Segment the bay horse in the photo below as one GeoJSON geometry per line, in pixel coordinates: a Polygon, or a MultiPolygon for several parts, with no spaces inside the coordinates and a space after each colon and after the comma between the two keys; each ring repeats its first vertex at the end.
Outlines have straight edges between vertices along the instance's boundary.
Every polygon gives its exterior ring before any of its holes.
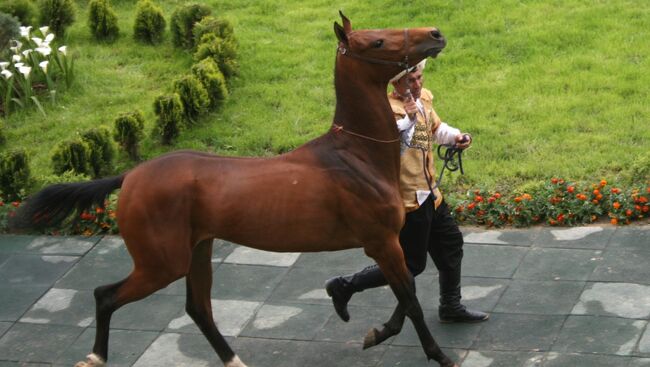
{"type": "Polygon", "coordinates": [[[405,215],[399,189],[400,147],[396,125],[387,97],[387,84],[394,75],[428,57],[436,57],[447,43],[438,29],[431,27],[377,30],[353,30],[350,20],[340,13],[343,25],[333,23],[338,45],[335,63],[336,106],[331,130],[288,153],[268,158],[223,157],[194,151],[177,151],[145,162],[118,176],[80,183],[57,184],[45,188],[28,199],[13,220],[13,228],[55,226],[73,214],[103,203],[110,193],[119,188],[117,224],[133,261],[133,271],[122,281],[96,288],[96,335],[92,353],[76,367],[103,366],[107,361],[110,318],[118,308],[143,298],[181,278],[186,277],[186,311],[198,326],[226,367],[246,367],[229,346],[213,321],[210,293],[212,281],[211,255],[213,239],[218,238],[261,250],[281,252],[320,252],[363,247],[365,254],[376,261],[398,300],[397,309],[382,330],[371,329],[364,341],[364,349],[377,344],[400,331],[406,315],[412,320],[428,360],[433,359],[444,367],[458,367],[441,350],[428,329],[398,239],[405,215]]]}

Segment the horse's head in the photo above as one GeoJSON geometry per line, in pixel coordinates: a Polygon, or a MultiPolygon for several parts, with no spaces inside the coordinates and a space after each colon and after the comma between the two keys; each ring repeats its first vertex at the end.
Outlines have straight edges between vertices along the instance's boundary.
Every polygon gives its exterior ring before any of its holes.
{"type": "Polygon", "coordinates": [[[437,28],[429,27],[402,29],[368,30],[353,30],[349,19],[340,12],[343,24],[334,23],[334,30],[339,40],[339,53],[358,60],[364,63],[382,66],[380,71],[387,81],[398,72],[416,64],[427,57],[435,57],[442,51],[446,44],[445,38],[437,28]]]}

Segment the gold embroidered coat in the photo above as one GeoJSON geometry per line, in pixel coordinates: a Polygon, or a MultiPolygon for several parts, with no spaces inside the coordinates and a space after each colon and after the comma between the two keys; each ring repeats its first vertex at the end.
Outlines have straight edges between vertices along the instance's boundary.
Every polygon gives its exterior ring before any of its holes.
{"type": "MultiPolygon", "coordinates": [[[[433,96],[429,90],[423,88],[421,92],[420,98],[426,114],[418,113],[414,133],[410,144],[412,148],[407,148],[401,156],[400,181],[400,189],[405,208],[407,212],[415,210],[419,207],[416,194],[417,191],[429,191],[429,187],[423,171],[423,150],[418,148],[424,148],[427,170],[428,174],[431,179],[431,185],[434,186],[436,179],[432,148],[434,142],[433,137],[435,130],[440,126],[441,121],[432,106],[433,96]]],[[[396,119],[397,120],[404,118],[406,114],[402,100],[389,94],[388,98],[396,119]]],[[[435,203],[436,209],[442,201],[442,195],[439,189],[435,188],[434,193],[436,198],[435,203]]]]}

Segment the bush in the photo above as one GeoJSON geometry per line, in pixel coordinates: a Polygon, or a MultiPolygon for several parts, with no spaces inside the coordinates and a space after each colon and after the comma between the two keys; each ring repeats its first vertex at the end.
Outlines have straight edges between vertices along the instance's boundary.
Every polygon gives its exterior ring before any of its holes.
{"type": "Polygon", "coordinates": [[[0,118],[0,145],[2,145],[6,142],[5,129],[4,125],[2,120],[0,118]]]}
{"type": "Polygon", "coordinates": [[[213,109],[219,107],[228,96],[228,91],[224,77],[215,61],[211,58],[207,58],[193,65],[192,72],[201,82],[208,94],[210,101],[210,105],[213,109]]]}
{"type": "Polygon", "coordinates": [[[53,172],[58,175],[60,175],[67,171],[72,171],[79,174],[90,174],[90,149],[86,143],[80,139],[73,139],[75,140],[64,141],[57,144],[52,155],[53,172]]]}
{"type": "Polygon", "coordinates": [[[103,126],[101,127],[92,129],[85,132],[81,135],[82,140],[88,144],[89,150],[89,163],[94,178],[98,178],[110,174],[112,171],[112,165],[115,154],[115,150],[112,143],[109,129],[103,126]]]}
{"type": "Polygon", "coordinates": [[[117,16],[113,9],[112,9],[108,0],[91,0],[89,3],[88,26],[92,35],[98,40],[113,41],[119,36],[119,28],[117,22],[117,16]]]}
{"type": "Polygon", "coordinates": [[[144,119],[140,111],[135,111],[122,114],[114,121],[114,132],[113,136],[115,140],[127,153],[132,160],[139,160],[139,144],[144,135],[144,119]]]}
{"type": "Polygon", "coordinates": [[[25,191],[30,186],[30,172],[27,155],[23,150],[5,153],[0,156],[0,191],[2,191],[2,196],[8,200],[18,200],[22,195],[21,191],[25,191]]]}
{"type": "Polygon", "coordinates": [[[153,133],[158,136],[163,144],[171,144],[175,138],[179,137],[184,121],[184,108],[179,95],[176,93],[166,95],[162,95],[157,98],[154,103],[154,111],[157,116],[156,126],[153,133]]]}
{"type": "Polygon", "coordinates": [[[8,54],[6,55],[2,55],[9,52],[9,44],[10,40],[19,38],[20,34],[19,28],[20,24],[16,18],[9,14],[5,14],[4,12],[0,12],[0,59],[8,58],[8,54]]]}
{"type": "Polygon", "coordinates": [[[222,39],[213,33],[207,33],[202,36],[194,56],[195,60],[200,61],[207,58],[213,58],[226,79],[228,79],[237,74],[239,66],[236,60],[237,56],[237,44],[233,38],[222,39]]]}
{"type": "Polygon", "coordinates": [[[75,8],[73,0],[40,0],[39,6],[40,10],[40,24],[49,26],[51,31],[59,38],[63,38],[65,31],[75,20],[75,8]]]}
{"type": "Polygon", "coordinates": [[[200,115],[206,112],[210,104],[210,100],[207,92],[199,80],[194,75],[189,75],[176,80],[173,85],[174,92],[178,94],[183,105],[185,115],[190,122],[195,122],[200,115]]]}
{"type": "Polygon", "coordinates": [[[37,12],[37,8],[34,3],[30,0],[3,0],[0,4],[0,12],[8,14],[14,16],[23,25],[35,25],[36,18],[37,12]]]}
{"type": "Polygon", "coordinates": [[[150,0],[140,0],[137,5],[136,16],[134,26],[134,37],[136,40],[151,44],[157,44],[162,42],[166,23],[162,10],[151,2],[150,0]]]}
{"type": "Polygon", "coordinates": [[[211,10],[208,6],[201,4],[189,4],[176,9],[173,13],[171,17],[170,27],[172,35],[172,39],[174,46],[190,49],[195,46],[195,41],[193,35],[193,29],[195,24],[205,17],[211,14],[211,10]]]}
{"type": "Polygon", "coordinates": [[[235,41],[234,30],[231,24],[227,20],[219,19],[215,17],[211,16],[206,16],[195,24],[193,31],[194,37],[195,40],[199,40],[206,34],[211,33],[222,39],[227,40],[231,40],[235,41]]]}

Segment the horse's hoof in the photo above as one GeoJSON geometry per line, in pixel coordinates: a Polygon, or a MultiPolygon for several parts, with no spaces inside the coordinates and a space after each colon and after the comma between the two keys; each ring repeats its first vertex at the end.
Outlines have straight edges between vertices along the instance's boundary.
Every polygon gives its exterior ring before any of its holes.
{"type": "Polygon", "coordinates": [[[376,328],[372,328],[367,334],[364,338],[364,342],[363,347],[364,350],[374,346],[377,345],[377,336],[379,332],[376,328]]]}
{"type": "Polygon", "coordinates": [[[74,367],[101,367],[105,366],[105,363],[103,359],[97,355],[93,353],[88,355],[86,361],[81,361],[77,363],[74,367]]]}

